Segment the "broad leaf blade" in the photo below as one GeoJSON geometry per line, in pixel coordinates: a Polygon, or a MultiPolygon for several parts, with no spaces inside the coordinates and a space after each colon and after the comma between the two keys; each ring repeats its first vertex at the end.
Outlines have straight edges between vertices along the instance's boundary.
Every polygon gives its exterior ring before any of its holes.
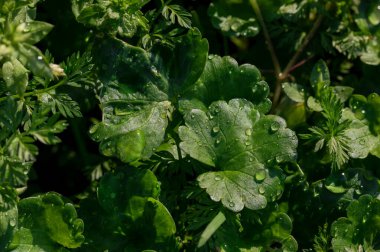
{"type": "Polygon", "coordinates": [[[198,99],[208,106],[213,102],[219,100],[223,100],[227,101],[236,98],[244,98],[252,102],[260,112],[264,113],[268,112],[271,106],[271,102],[267,97],[269,93],[269,88],[267,83],[261,80],[262,78],[258,69],[252,65],[246,64],[239,66],[235,59],[228,57],[222,57],[214,55],[210,55],[203,72],[201,76],[194,86],[185,96],[185,98],[192,99],[198,99]]]}
{"type": "Polygon", "coordinates": [[[296,156],[297,139],[293,131],[285,128],[285,122],[277,116],[264,116],[259,113],[250,102],[242,99],[234,99],[228,103],[220,101],[210,105],[208,113],[195,109],[185,115],[186,126],[179,127],[179,134],[182,141],[180,145],[182,149],[192,157],[208,165],[216,167],[221,171],[208,172],[197,177],[201,187],[206,189],[214,201],[222,201],[223,205],[234,211],[240,211],[245,206],[251,209],[260,209],[265,207],[268,201],[273,201],[281,195],[283,189],[282,184],[283,176],[280,170],[273,168],[273,164],[294,160],[296,156]]]}
{"type": "Polygon", "coordinates": [[[162,143],[167,125],[173,109],[173,104],[184,91],[198,79],[203,69],[207,56],[208,45],[206,40],[201,38],[199,31],[191,30],[185,35],[177,38],[177,42],[173,48],[165,48],[161,46],[154,47],[151,52],[137,48],[115,39],[106,40],[101,43],[96,59],[101,69],[99,75],[104,85],[101,97],[103,112],[103,122],[92,128],[91,133],[94,140],[101,141],[101,151],[108,156],[115,156],[126,162],[133,162],[140,159],[144,160],[149,158],[158,146],[162,143]],[[137,132],[141,137],[136,146],[129,144],[131,132],[137,132]],[[128,158],[127,152],[132,153],[128,158]]]}
{"type": "Polygon", "coordinates": [[[62,246],[68,248],[78,248],[84,240],[82,233],[83,231],[83,221],[77,218],[77,214],[73,205],[69,203],[65,203],[60,195],[55,193],[49,193],[39,196],[26,198],[20,201],[18,205],[19,211],[19,226],[21,227],[15,234],[16,239],[13,240],[12,247],[18,246],[17,250],[27,250],[32,249],[35,247],[53,246],[57,248],[62,246]],[[25,234],[30,234],[33,239],[26,239],[27,235],[25,234]]]}

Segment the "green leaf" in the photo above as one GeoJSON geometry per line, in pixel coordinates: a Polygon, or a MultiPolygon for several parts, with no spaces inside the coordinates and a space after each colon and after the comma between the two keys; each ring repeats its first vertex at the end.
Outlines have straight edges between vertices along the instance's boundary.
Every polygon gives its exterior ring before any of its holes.
{"type": "Polygon", "coordinates": [[[353,111],[354,112],[356,117],[361,120],[362,119],[366,118],[369,124],[370,129],[373,134],[378,135],[380,134],[380,96],[375,93],[371,93],[367,98],[361,95],[353,95],[351,99],[350,100],[350,106],[353,111]]]}
{"type": "Polygon", "coordinates": [[[16,59],[14,58],[10,61],[8,61],[3,64],[2,69],[2,76],[6,83],[7,87],[11,94],[16,94],[22,97],[26,89],[26,87],[28,83],[28,73],[27,69],[16,59]]]}
{"type": "Polygon", "coordinates": [[[326,202],[329,202],[331,207],[336,207],[336,205],[343,206],[347,205],[354,200],[365,194],[369,194],[376,197],[379,186],[374,175],[369,171],[361,169],[348,168],[344,172],[334,173],[325,179],[325,186],[327,190],[324,191],[320,194],[322,199],[326,202]]]}
{"type": "Polygon", "coordinates": [[[17,195],[15,190],[9,186],[0,186],[0,251],[4,251],[8,244],[11,240],[13,235],[13,231],[17,228],[18,215],[17,204],[17,195]]]}
{"type": "Polygon", "coordinates": [[[286,129],[286,123],[282,118],[275,116],[262,116],[249,101],[241,99],[234,99],[227,103],[223,101],[214,102],[210,106],[208,112],[194,109],[185,115],[186,126],[179,127],[179,135],[182,141],[180,145],[182,149],[192,157],[210,166],[217,167],[218,171],[204,173],[198,177],[200,187],[205,188],[207,192],[214,201],[222,201],[224,206],[234,211],[239,211],[246,207],[250,209],[260,209],[265,207],[268,202],[276,200],[281,194],[283,189],[283,176],[281,171],[273,167],[273,163],[278,163],[295,160],[296,154],[297,139],[293,131],[286,129]]]}
{"type": "Polygon", "coordinates": [[[49,66],[44,56],[39,49],[29,44],[23,43],[18,46],[18,50],[20,55],[20,60],[26,67],[32,71],[32,73],[38,76],[51,80],[54,78],[52,71],[49,66]]]}
{"type": "Polygon", "coordinates": [[[146,198],[135,196],[130,199],[130,203],[127,215],[129,219],[133,221],[130,226],[126,231],[126,235],[131,241],[126,248],[127,250],[138,251],[144,249],[165,249],[167,250],[172,238],[176,231],[176,227],[174,221],[169,212],[161,202],[153,198],[146,198]]]}
{"type": "Polygon", "coordinates": [[[140,10],[143,6],[149,2],[149,0],[125,1],[120,2],[107,0],[105,1],[92,1],[74,0],[72,4],[72,9],[77,21],[87,25],[94,26],[108,33],[114,34],[118,34],[124,37],[132,37],[141,29],[147,31],[149,30],[148,21],[140,10]]]}
{"type": "Polygon", "coordinates": [[[131,167],[126,167],[114,173],[109,173],[104,176],[101,181],[98,190],[98,197],[99,207],[96,202],[86,200],[81,203],[81,212],[89,225],[85,231],[87,245],[84,246],[84,251],[93,251],[93,249],[112,249],[115,251],[141,251],[145,249],[155,249],[159,251],[169,251],[174,248],[173,237],[176,231],[175,223],[169,212],[162,203],[157,200],[160,188],[158,180],[150,170],[142,170],[131,167]],[[98,241],[99,233],[103,237],[102,241],[98,241]],[[114,232],[119,229],[122,232],[114,232]]]}
{"type": "Polygon", "coordinates": [[[338,252],[349,251],[376,251],[380,249],[380,245],[378,242],[380,238],[380,200],[367,195],[363,195],[358,200],[354,200],[347,208],[347,217],[341,217],[332,224],[331,231],[331,235],[333,236],[332,245],[333,250],[338,252]]]}
{"type": "Polygon", "coordinates": [[[163,9],[162,10],[162,15],[166,18],[164,19],[170,20],[172,24],[175,24],[177,19],[178,24],[183,27],[187,28],[191,28],[191,14],[185,10],[182,6],[176,5],[165,5],[163,9]]]}
{"type": "Polygon", "coordinates": [[[19,229],[16,231],[15,236],[10,247],[15,248],[15,251],[51,251],[59,248],[62,246],[68,248],[76,248],[80,246],[84,240],[83,231],[83,221],[77,218],[77,214],[74,206],[70,203],[65,203],[60,195],[55,193],[48,193],[43,195],[27,198],[20,201],[18,205],[19,213],[19,229]]]}
{"type": "Polygon", "coordinates": [[[347,143],[349,148],[348,154],[353,158],[360,158],[362,159],[367,157],[368,155],[375,147],[379,142],[379,138],[373,135],[370,130],[368,124],[363,120],[358,120],[354,115],[349,109],[343,109],[342,120],[350,120],[350,123],[348,127],[344,132],[344,136],[348,139],[347,143]]]}
{"type": "Polygon", "coordinates": [[[53,25],[50,24],[45,22],[37,21],[30,21],[32,22],[22,23],[25,27],[23,31],[25,34],[22,42],[30,44],[34,44],[38,42],[44,38],[52,29],[53,25]]]}
{"type": "Polygon", "coordinates": [[[333,87],[335,95],[339,98],[342,103],[346,102],[351,96],[353,93],[354,89],[352,87],[342,86],[335,86],[333,87]]]}
{"type": "Polygon", "coordinates": [[[55,90],[46,93],[42,93],[39,97],[39,100],[47,105],[51,107],[53,114],[60,112],[63,116],[67,118],[82,117],[78,103],[72,99],[69,95],[64,93],[60,93],[56,94],[55,90]]]}
{"type": "Polygon", "coordinates": [[[197,99],[203,102],[206,107],[210,105],[213,101],[222,100],[228,101],[234,98],[244,98],[252,102],[261,113],[265,113],[269,111],[271,106],[271,102],[267,97],[269,94],[269,88],[267,83],[263,81],[259,70],[253,65],[246,64],[239,66],[235,59],[228,57],[222,57],[214,55],[210,55],[203,72],[199,79],[191,89],[185,94],[185,98],[192,99],[197,99]]]}
{"type": "Polygon", "coordinates": [[[33,111],[30,128],[28,128],[28,134],[32,136],[38,140],[42,143],[50,145],[55,144],[62,141],[54,134],[60,133],[64,131],[68,125],[66,121],[62,120],[59,120],[59,114],[54,115],[50,118],[45,115],[51,108],[46,108],[49,110],[45,110],[43,109],[36,109],[33,111]]]}
{"type": "Polygon", "coordinates": [[[237,251],[242,252],[255,251],[253,252],[266,251],[284,251],[293,252],[297,251],[298,246],[296,240],[291,236],[292,226],[292,221],[288,215],[276,206],[268,206],[268,208],[257,211],[243,211],[238,221],[240,222],[238,228],[227,222],[216,232],[215,237],[216,242],[224,252],[233,252],[237,251]]]}
{"type": "Polygon", "coordinates": [[[6,155],[0,154],[0,184],[4,184],[7,183],[12,186],[15,187],[21,187],[26,185],[28,179],[28,175],[27,175],[31,167],[32,163],[33,162],[25,162],[21,160],[16,157],[11,157],[6,155]]]}
{"type": "Polygon", "coordinates": [[[15,157],[23,161],[34,161],[36,156],[37,154],[38,156],[38,150],[37,146],[32,143],[34,143],[34,139],[28,136],[20,134],[18,131],[8,140],[7,145],[8,146],[7,150],[10,156],[15,157]]]}
{"type": "Polygon", "coordinates": [[[287,83],[289,82],[282,84],[282,87],[287,96],[292,100],[299,103],[305,102],[306,97],[305,96],[305,90],[302,86],[295,83],[287,83]]]}
{"type": "Polygon", "coordinates": [[[259,27],[255,17],[253,17],[253,12],[252,8],[247,1],[236,1],[218,0],[211,3],[209,8],[208,13],[211,18],[211,21],[214,27],[220,30],[227,36],[232,36],[253,37],[257,35],[259,31],[259,27]]]}
{"type": "Polygon", "coordinates": [[[330,76],[328,68],[326,64],[323,60],[319,60],[314,66],[312,72],[310,76],[310,83],[315,92],[317,99],[321,94],[322,90],[326,89],[330,84],[330,76]]]}
{"type": "Polygon", "coordinates": [[[201,237],[199,240],[198,244],[198,248],[199,248],[205,245],[205,244],[209,239],[215,232],[226,220],[226,219],[225,215],[221,212],[219,212],[207,226],[206,228],[201,235],[201,237]]]}
{"type": "Polygon", "coordinates": [[[129,167],[116,173],[108,173],[102,177],[98,190],[98,196],[100,205],[106,210],[111,213],[116,212],[123,212],[128,209],[130,199],[134,196],[145,197],[149,197],[157,199],[159,193],[160,185],[155,176],[150,170],[140,170],[136,168],[129,167]]]}
{"type": "Polygon", "coordinates": [[[135,161],[140,158],[144,160],[148,159],[163,141],[166,128],[172,113],[174,104],[180,95],[198,79],[204,67],[207,55],[208,46],[207,41],[201,38],[199,31],[191,29],[188,34],[178,37],[173,49],[157,45],[149,52],[115,39],[103,40],[98,51],[96,59],[102,69],[99,74],[104,86],[100,100],[102,105],[103,115],[103,121],[92,128],[90,132],[94,140],[101,142],[101,150],[108,156],[112,155],[121,158],[126,162],[135,161]],[[128,141],[131,139],[139,139],[135,146],[128,141]],[[122,157],[127,151],[132,153],[130,157],[122,157]],[[108,147],[104,142],[111,143],[108,147]]]}

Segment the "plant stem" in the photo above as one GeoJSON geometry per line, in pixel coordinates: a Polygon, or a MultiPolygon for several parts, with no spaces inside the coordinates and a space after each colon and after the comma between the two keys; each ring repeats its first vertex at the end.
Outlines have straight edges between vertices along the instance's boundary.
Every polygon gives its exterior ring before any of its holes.
{"type": "Polygon", "coordinates": [[[288,78],[289,73],[293,70],[299,57],[304,51],[311,40],[315,35],[322,22],[323,18],[323,15],[320,15],[317,19],[313,26],[305,38],[303,42],[293,56],[289,61],[283,72],[281,72],[278,76],[272,101],[272,112],[275,110],[279,102],[281,94],[282,88],[281,84],[284,80],[288,78]]]}
{"type": "Polygon", "coordinates": [[[47,88],[43,89],[36,90],[31,92],[24,93],[22,96],[18,95],[14,95],[2,97],[0,98],[0,102],[1,102],[9,98],[18,98],[20,99],[25,97],[37,95],[43,93],[45,93],[51,90],[58,88],[58,87],[63,85],[67,83],[68,79],[67,77],[56,84],[47,88]]]}
{"type": "Polygon", "coordinates": [[[297,63],[296,62],[311,40],[315,35],[322,22],[323,18],[323,15],[320,15],[317,19],[313,26],[305,38],[303,42],[296,52],[290,60],[282,73],[281,77],[279,78],[283,79],[286,79],[293,66],[297,63]]]}
{"type": "Polygon", "coordinates": [[[264,35],[267,46],[271,56],[275,72],[276,78],[277,79],[280,77],[281,73],[281,69],[279,61],[274,48],[268,31],[266,26],[259,6],[257,2],[257,0],[250,0],[250,3],[254,11],[263,30],[264,35]]]}

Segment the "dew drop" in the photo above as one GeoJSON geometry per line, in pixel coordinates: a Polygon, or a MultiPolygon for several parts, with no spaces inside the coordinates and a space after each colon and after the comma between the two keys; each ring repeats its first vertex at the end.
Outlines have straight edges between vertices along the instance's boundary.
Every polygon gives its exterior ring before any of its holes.
{"type": "Polygon", "coordinates": [[[11,227],[14,227],[16,224],[16,220],[15,219],[11,219],[9,223],[11,227]]]}
{"type": "Polygon", "coordinates": [[[216,181],[220,181],[222,179],[221,176],[217,175],[218,176],[215,176],[214,180],[216,181]]]}
{"type": "Polygon", "coordinates": [[[220,130],[221,129],[217,126],[216,126],[212,128],[212,130],[214,133],[218,133],[220,130]]]}
{"type": "Polygon", "coordinates": [[[219,137],[218,139],[216,139],[215,143],[216,145],[220,144],[221,140],[219,137]]]}
{"type": "Polygon", "coordinates": [[[260,194],[264,194],[265,192],[265,188],[262,186],[260,186],[258,190],[260,194]]]}
{"type": "Polygon", "coordinates": [[[231,75],[232,73],[231,69],[228,73],[231,75]]]}
{"type": "Polygon", "coordinates": [[[229,207],[231,207],[231,208],[235,206],[235,203],[231,201],[230,200],[229,207]]]}
{"type": "Polygon", "coordinates": [[[257,181],[261,181],[265,179],[266,178],[266,174],[265,170],[260,170],[256,172],[255,177],[255,178],[257,181]]]}
{"type": "Polygon", "coordinates": [[[278,131],[280,127],[280,124],[277,122],[273,122],[270,127],[272,133],[274,133],[278,131]]]}
{"type": "Polygon", "coordinates": [[[251,128],[247,128],[245,131],[245,133],[247,136],[251,136],[252,132],[251,128]]]}
{"type": "Polygon", "coordinates": [[[38,60],[42,60],[42,56],[38,56],[37,58],[38,60]]]}

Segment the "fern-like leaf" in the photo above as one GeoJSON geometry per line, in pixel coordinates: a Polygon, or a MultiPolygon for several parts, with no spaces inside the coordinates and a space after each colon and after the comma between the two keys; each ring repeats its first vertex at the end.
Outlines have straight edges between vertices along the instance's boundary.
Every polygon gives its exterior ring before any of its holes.
{"type": "Polygon", "coordinates": [[[178,5],[165,5],[162,11],[162,15],[173,24],[175,24],[177,19],[178,24],[183,27],[186,28],[191,28],[191,17],[193,16],[182,7],[178,5]]]}

